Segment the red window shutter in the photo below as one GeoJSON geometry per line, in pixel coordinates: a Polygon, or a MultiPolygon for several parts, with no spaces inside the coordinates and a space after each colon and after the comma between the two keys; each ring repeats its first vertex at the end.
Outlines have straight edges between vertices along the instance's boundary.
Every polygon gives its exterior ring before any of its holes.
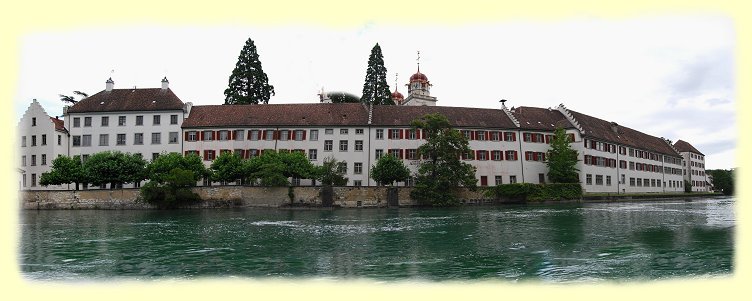
{"type": "Polygon", "coordinates": [[[404,151],[403,149],[399,149],[399,159],[404,159],[404,151]]]}
{"type": "Polygon", "coordinates": [[[475,158],[477,161],[480,157],[480,152],[482,151],[477,150],[473,152],[475,153],[475,158]]]}
{"type": "Polygon", "coordinates": [[[404,139],[405,133],[404,134],[404,129],[400,129],[399,132],[399,139],[404,139]]]}
{"type": "Polygon", "coordinates": [[[306,140],[306,136],[307,132],[306,130],[303,130],[302,136],[302,140],[306,140]]]}
{"type": "Polygon", "coordinates": [[[203,131],[199,131],[198,134],[198,140],[200,141],[204,141],[204,136],[203,131]]]}
{"type": "Polygon", "coordinates": [[[204,150],[204,159],[205,161],[208,160],[208,151],[206,150],[204,150]]]}
{"type": "Polygon", "coordinates": [[[425,129],[421,129],[422,135],[422,139],[427,139],[428,137],[427,131],[425,129]]]}
{"type": "Polygon", "coordinates": [[[517,151],[514,151],[514,159],[515,161],[518,160],[518,155],[517,151]]]}
{"type": "Polygon", "coordinates": [[[184,132],[184,141],[188,141],[188,132],[184,132]]]}
{"type": "Polygon", "coordinates": [[[416,139],[420,140],[421,138],[422,140],[422,131],[419,129],[417,129],[415,130],[416,134],[416,139]]]}
{"type": "Polygon", "coordinates": [[[551,139],[551,135],[546,135],[545,138],[545,143],[550,144],[551,139]]]}
{"type": "Polygon", "coordinates": [[[485,160],[489,160],[490,158],[490,152],[486,150],[485,152],[484,150],[485,154],[485,160]]]}

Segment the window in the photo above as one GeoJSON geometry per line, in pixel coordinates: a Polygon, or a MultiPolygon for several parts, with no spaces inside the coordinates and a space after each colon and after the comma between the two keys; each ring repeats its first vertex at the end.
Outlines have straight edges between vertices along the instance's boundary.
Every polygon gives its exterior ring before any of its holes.
{"type": "Polygon", "coordinates": [[[384,153],[383,149],[376,149],[375,152],[375,157],[377,160],[381,158],[384,154],[384,153]]]}
{"type": "Polygon", "coordinates": [[[134,136],[134,145],[142,145],[143,143],[143,133],[135,133],[134,136]]]}
{"type": "Polygon", "coordinates": [[[356,129],[356,135],[360,135],[364,134],[364,129],[356,129]]]}
{"type": "Polygon", "coordinates": [[[126,116],[119,116],[118,119],[118,126],[125,126],[126,124],[126,116]]]}
{"type": "Polygon", "coordinates": [[[46,165],[46,154],[42,154],[41,157],[41,165],[46,165]]]}
{"type": "Polygon", "coordinates": [[[31,145],[32,147],[37,145],[37,142],[36,135],[32,135],[31,138],[32,136],[31,145]]]}
{"type": "Polygon", "coordinates": [[[333,140],[325,140],[324,143],[324,151],[327,152],[331,152],[333,148],[333,140]]]}
{"type": "Polygon", "coordinates": [[[74,117],[73,120],[73,127],[80,127],[80,117],[74,117]]]}
{"type": "Polygon", "coordinates": [[[635,170],[635,163],[631,161],[629,163],[629,169],[631,170],[635,170]]]}
{"type": "Polygon", "coordinates": [[[22,147],[26,147],[26,136],[22,136],[21,139],[22,137],[21,141],[21,145],[22,147]]]}
{"type": "Polygon", "coordinates": [[[126,143],[126,134],[117,134],[116,145],[125,145],[126,143]]]}
{"type": "Polygon", "coordinates": [[[46,134],[44,134],[40,137],[42,137],[41,144],[41,145],[45,145],[47,144],[46,139],[47,141],[46,136],[46,134]]]}
{"type": "Polygon", "coordinates": [[[310,130],[310,138],[308,138],[312,141],[317,141],[318,139],[318,130],[310,130]]]}
{"type": "Polygon", "coordinates": [[[317,160],[317,149],[309,149],[308,156],[309,160],[317,160]]]}
{"type": "Polygon", "coordinates": [[[174,125],[178,124],[178,115],[170,115],[170,124],[174,125]]]}
{"type": "Polygon", "coordinates": [[[401,159],[400,149],[390,149],[388,153],[396,158],[401,159]]]}
{"type": "Polygon", "coordinates": [[[36,174],[31,174],[31,186],[34,187],[36,186],[36,174]]]}
{"type": "Polygon", "coordinates": [[[640,187],[642,186],[642,180],[641,178],[637,178],[637,186],[640,187]]]}
{"type": "Polygon", "coordinates": [[[209,161],[214,160],[215,158],[215,151],[213,150],[204,150],[204,160],[209,161]]]}
{"type": "Polygon", "coordinates": [[[487,160],[487,152],[485,151],[477,151],[477,160],[483,160],[483,161],[487,160]]]}
{"type": "Polygon", "coordinates": [[[357,162],[355,163],[354,164],[354,174],[362,174],[363,163],[357,162]]]}
{"type": "Polygon", "coordinates": [[[412,140],[416,140],[417,139],[417,135],[416,130],[412,129],[408,131],[408,139],[412,140]]]}
{"type": "Polygon", "coordinates": [[[514,132],[504,132],[504,141],[516,141],[516,136],[514,132]]]}
{"type": "Polygon", "coordinates": [[[203,140],[206,141],[213,141],[214,132],[209,130],[205,130],[207,131],[203,131],[203,140]]]}
{"type": "Polygon", "coordinates": [[[160,144],[161,142],[161,133],[152,133],[151,138],[151,144],[160,144]]]}
{"type": "Polygon", "coordinates": [[[517,182],[516,175],[510,175],[510,184],[518,183],[517,182]]]}
{"type": "Polygon", "coordinates": [[[363,140],[356,140],[355,143],[355,151],[363,151],[363,140]]]}
{"type": "Polygon", "coordinates": [[[108,134],[100,134],[99,137],[99,146],[107,146],[108,144],[109,137],[108,134]]]}
{"type": "Polygon", "coordinates": [[[36,155],[32,155],[31,158],[31,166],[36,166],[36,155]]]}
{"type": "Polygon", "coordinates": [[[492,160],[499,161],[503,159],[501,151],[495,150],[496,151],[492,151],[492,160]]]}
{"type": "Polygon", "coordinates": [[[197,139],[197,132],[195,131],[188,131],[187,134],[187,141],[196,141],[197,139]]]}
{"type": "Polygon", "coordinates": [[[603,185],[603,175],[596,175],[596,185],[603,185]]]}
{"type": "Polygon", "coordinates": [[[478,131],[476,132],[477,138],[477,140],[484,141],[486,140],[486,132],[484,131],[478,131]]]}
{"type": "Polygon", "coordinates": [[[89,147],[87,146],[91,146],[91,143],[92,139],[91,135],[83,135],[82,138],[82,146],[89,147]]]}
{"type": "Polygon", "coordinates": [[[279,140],[283,141],[287,141],[290,136],[290,131],[288,130],[282,130],[278,132],[280,132],[279,139],[279,140]]]}
{"type": "Polygon", "coordinates": [[[76,135],[74,136],[73,137],[72,146],[75,147],[81,146],[81,136],[76,135]]]}
{"type": "Polygon", "coordinates": [[[295,130],[294,135],[294,140],[298,141],[302,141],[304,138],[304,130],[295,130]]]}
{"type": "Polygon", "coordinates": [[[517,151],[511,150],[509,150],[505,152],[505,159],[507,160],[514,161],[518,160],[517,155],[517,151]]]}
{"type": "Polygon", "coordinates": [[[265,140],[270,141],[274,139],[274,130],[266,130],[265,133],[265,140]]]}
{"type": "Polygon", "coordinates": [[[414,160],[418,160],[417,149],[408,149],[407,152],[407,159],[414,160]]]}
{"type": "Polygon", "coordinates": [[[465,139],[472,140],[472,135],[470,131],[468,130],[464,130],[463,129],[462,134],[467,138],[465,139]]]}
{"type": "Polygon", "coordinates": [[[495,185],[497,186],[502,185],[502,176],[495,176],[495,185]]]}
{"type": "Polygon", "coordinates": [[[22,156],[22,161],[21,166],[26,166],[26,156],[24,156],[26,155],[22,156]]]}
{"type": "Polygon", "coordinates": [[[142,115],[138,115],[137,117],[136,115],[136,126],[140,126],[143,125],[143,117],[142,115]]]}
{"type": "Polygon", "coordinates": [[[36,117],[32,117],[32,126],[36,126],[36,117]]]}
{"type": "Polygon", "coordinates": [[[592,175],[590,174],[586,174],[586,185],[592,185],[592,175]]]}
{"type": "Polygon", "coordinates": [[[109,122],[109,118],[108,116],[105,116],[101,117],[101,126],[105,127],[108,126],[109,122]]]}
{"type": "Polygon", "coordinates": [[[81,160],[82,158],[82,163],[86,162],[88,160],[89,156],[88,154],[84,154],[83,156],[82,154],[81,160]]]}
{"type": "Polygon", "coordinates": [[[494,141],[499,141],[500,139],[500,132],[499,132],[493,131],[495,132],[491,132],[491,140],[494,141]]]}
{"type": "Polygon", "coordinates": [[[348,150],[348,141],[346,140],[340,140],[339,143],[339,151],[342,152],[347,152],[348,150]]]}
{"type": "Polygon", "coordinates": [[[159,115],[154,115],[153,118],[153,125],[160,125],[161,121],[161,116],[159,115]]]}
{"type": "Polygon", "coordinates": [[[401,130],[397,129],[391,129],[389,139],[400,139],[400,134],[401,130]]]}
{"type": "Polygon", "coordinates": [[[328,135],[332,135],[333,133],[333,129],[325,129],[325,134],[328,135]]]}
{"type": "Polygon", "coordinates": [[[611,176],[606,176],[606,186],[611,186],[611,176]]]}
{"type": "Polygon", "coordinates": [[[358,187],[362,186],[362,180],[354,180],[353,183],[353,185],[358,187]]]}
{"type": "Polygon", "coordinates": [[[217,139],[221,141],[225,141],[229,140],[229,131],[227,130],[222,130],[220,131],[219,132],[219,139],[217,139]]]}
{"type": "Polygon", "coordinates": [[[87,127],[91,127],[92,121],[92,117],[84,117],[84,126],[87,127]]]}
{"type": "Polygon", "coordinates": [[[625,180],[625,176],[623,173],[621,176],[621,180],[620,182],[621,184],[625,184],[626,183],[625,180]]]}
{"type": "Polygon", "coordinates": [[[169,132],[169,142],[167,143],[174,144],[178,143],[178,132],[169,132]]]}
{"type": "Polygon", "coordinates": [[[539,178],[539,182],[540,184],[544,184],[545,182],[545,175],[544,173],[540,173],[538,174],[539,178]]]}
{"type": "Polygon", "coordinates": [[[480,179],[480,186],[486,186],[488,185],[487,176],[481,176],[480,179]]]}
{"type": "Polygon", "coordinates": [[[343,173],[347,173],[347,166],[346,162],[339,162],[338,165],[338,172],[343,173]]]}
{"type": "Polygon", "coordinates": [[[376,132],[376,140],[383,140],[384,138],[384,130],[382,129],[377,129],[376,132]]]}
{"type": "Polygon", "coordinates": [[[348,133],[348,129],[340,129],[340,134],[343,135],[347,135],[348,133]]]}
{"type": "Polygon", "coordinates": [[[259,130],[249,130],[249,140],[254,141],[255,141],[259,140],[260,132],[259,130]]]}

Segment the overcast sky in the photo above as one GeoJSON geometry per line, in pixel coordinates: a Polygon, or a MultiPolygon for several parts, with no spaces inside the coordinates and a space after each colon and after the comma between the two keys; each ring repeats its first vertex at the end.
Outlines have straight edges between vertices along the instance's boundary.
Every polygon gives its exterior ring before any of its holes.
{"type": "Polygon", "coordinates": [[[555,22],[517,20],[453,25],[408,26],[373,22],[350,28],[333,28],[320,25],[258,26],[147,26],[95,27],[65,31],[34,32],[20,38],[21,56],[18,92],[15,97],[16,117],[20,118],[32,99],[37,98],[50,115],[61,115],[63,104],[57,95],[79,90],[93,95],[104,89],[107,78],[112,77],[116,88],[159,88],[162,77],[167,76],[172,90],[184,101],[197,105],[220,104],[224,101],[223,91],[245,40],[250,37],[255,41],[263,67],[276,91],[269,103],[318,103],[317,93],[323,88],[327,91],[346,91],[360,96],[370,49],[378,42],[381,46],[391,89],[395,89],[395,74],[399,74],[398,89],[406,95],[406,81],[416,70],[416,52],[420,50],[420,68],[434,86],[430,93],[438,98],[438,105],[498,108],[500,98],[508,99],[507,106],[554,107],[563,102],[569,109],[621,124],[655,136],[688,141],[705,154],[707,169],[735,167],[734,153],[737,136],[735,122],[734,27],[731,19],[710,14],[621,19],[574,18],[555,22]]]}

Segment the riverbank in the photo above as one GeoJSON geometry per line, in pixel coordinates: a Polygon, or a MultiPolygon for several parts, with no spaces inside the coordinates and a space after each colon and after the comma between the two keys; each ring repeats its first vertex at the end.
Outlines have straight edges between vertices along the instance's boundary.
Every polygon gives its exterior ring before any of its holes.
{"type": "MultiPolygon", "coordinates": [[[[390,187],[333,187],[330,193],[322,193],[321,187],[294,187],[291,200],[287,187],[212,186],[214,187],[195,187],[191,190],[198,194],[202,201],[182,208],[229,208],[252,207],[326,207],[325,204],[333,207],[352,208],[413,207],[419,206],[418,202],[410,198],[411,187],[398,187],[395,192],[389,193],[390,187]]],[[[157,209],[156,206],[144,202],[140,195],[140,189],[129,188],[112,190],[48,191],[19,191],[20,208],[27,210],[116,210],[157,209]]],[[[545,201],[540,203],[615,202],[668,200],[723,196],[719,194],[696,193],[682,194],[635,194],[617,195],[599,194],[585,195],[580,199],[564,201],[545,201]]],[[[465,190],[460,192],[459,198],[462,205],[487,205],[515,203],[511,200],[501,199],[490,199],[484,196],[481,189],[475,191],[465,190]]]]}

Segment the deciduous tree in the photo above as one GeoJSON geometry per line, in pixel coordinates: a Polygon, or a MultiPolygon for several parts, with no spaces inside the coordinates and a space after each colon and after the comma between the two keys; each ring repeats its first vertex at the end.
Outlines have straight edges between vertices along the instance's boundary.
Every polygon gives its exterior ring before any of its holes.
{"type": "Polygon", "coordinates": [[[546,158],[549,160],[546,163],[548,167],[548,172],[549,180],[554,183],[579,183],[579,170],[576,168],[578,152],[570,147],[570,139],[566,134],[565,130],[561,128],[557,128],[551,141],[550,148],[547,152],[546,158]]]}
{"type": "Polygon", "coordinates": [[[79,190],[79,183],[86,183],[88,182],[83,171],[82,165],[79,155],[72,158],[67,156],[62,156],[54,159],[52,162],[52,169],[48,172],[42,173],[40,180],[40,185],[46,186],[51,185],[55,185],[75,183],[75,190],[79,190]]]}
{"type": "Polygon", "coordinates": [[[371,176],[374,180],[382,185],[391,185],[395,182],[405,182],[410,176],[410,171],[401,160],[391,155],[385,155],[378,159],[377,161],[371,169],[371,176]]]}

